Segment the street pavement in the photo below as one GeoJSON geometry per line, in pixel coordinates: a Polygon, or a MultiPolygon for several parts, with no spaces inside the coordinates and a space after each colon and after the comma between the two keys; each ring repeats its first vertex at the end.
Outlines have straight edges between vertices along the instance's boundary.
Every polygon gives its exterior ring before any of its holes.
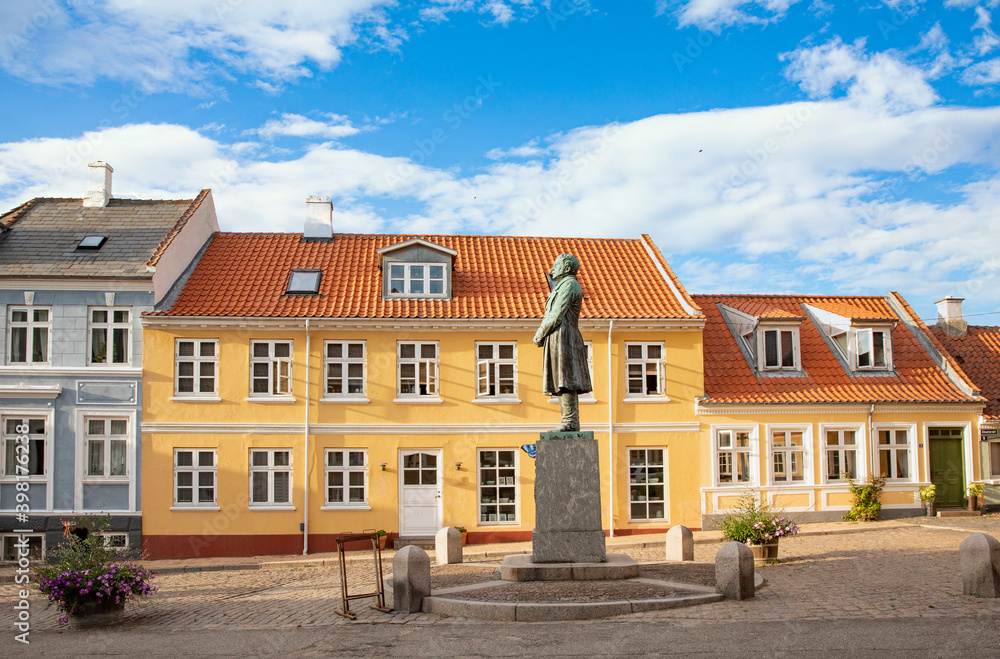
{"type": "MultiPolygon", "coordinates": [[[[982,517],[885,522],[869,525],[806,525],[803,535],[781,540],[779,564],[758,568],[766,581],[753,600],[712,604],[575,623],[493,623],[423,614],[383,613],[369,609],[370,599],[350,603],[359,620],[352,622],[333,613],[340,605],[339,573],[334,556],[296,557],[159,562],[158,593],[127,610],[124,625],[109,630],[67,631],[54,608],[45,611],[41,594],[32,593],[30,646],[14,643],[13,610],[17,585],[0,583],[0,602],[7,602],[7,638],[0,637],[0,655],[188,654],[206,656],[282,654],[353,656],[546,656],[651,655],[680,652],[699,654],[811,654],[901,656],[950,656],[973,651],[980,656],[1000,656],[1000,600],[963,596],[957,546],[969,533],[982,531],[1000,538],[1000,518],[982,517]]],[[[608,551],[624,551],[639,561],[663,561],[663,535],[614,539],[608,551]]],[[[352,593],[374,591],[374,562],[356,553],[348,564],[348,582],[352,593]]],[[[710,562],[722,543],[717,533],[696,533],[695,559],[710,562]]],[[[524,545],[466,547],[468,557],[524,550],[524,545]]]]}

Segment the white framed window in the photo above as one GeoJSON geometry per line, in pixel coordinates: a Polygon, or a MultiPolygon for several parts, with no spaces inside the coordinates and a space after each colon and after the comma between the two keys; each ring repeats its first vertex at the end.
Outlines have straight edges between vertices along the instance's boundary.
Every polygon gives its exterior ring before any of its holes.
{"type": "Polygon", "coordinates": [[[47,364],[50,360],[51,325],[51,310],[47,308],[33,307],[9,307],[7,336],[8,352],[8,364],[47,364]]]}
{"type": "Polygon", "coordinates": [[[251,396],[291,396],[292,374],[292,341],[251,341],[251,396]]]}
{"type": "Polygon", "coordinates": [[[286,294],[295,295],[314,295],[318,294],[323,272],[319,270],[293,269],[290,274],[286,290],[286,294]]]}
{"type": "Polygon", "coordinates": [[[760,345],[756,353],[760,358],[758,370],[797,370],[799,362],[798,328],[769,328],[763,327],[758,330],[760,345]]]}
{"type": "Polygon", "coordinates": [[[16,415],[2,416],[4,455],[3,477],[13,481],[17,476],[27,476],[32,480],[45,479],[47,472],[49,433],[49,419],[45,417],[37,417],[16,415]]]}
{"type": "Polygon", "coordinates": [[[270,506],[275,505],[286,506],[291,504],[291,451],[286,449],[250,449],[250,506],[270,506]]]}
{"type": "Polygon", "coordinates": [[[809,449],[808,443],[809,439],[807,430],[803,428],[770,428],[769,433],[769,445],[771,461],[771,483],[777,485],[809,482],[807,478],[809,449]]]}
{"type": "Polygon", "coordinates": [[[94,480],[127,480],[129,433],[127,418],[100,418],[86,417],[85,422],[85,439],[86,461],[84,478],[94,480]]]}
{"type": "Polygon", "coordinates": [[[100,532],[96,534],[102,538],[105,547],[119,552],[123,552],[127,551],[129,547],[128,534],[125,532],[100,532]]]}
{"type": "Polygon", "coordinates": [[[16,562],[21,558],[18,554],[18,543],[22,535],[26,537],[28,541],[28,558],[33,561],[39,561],[44,558],[46,546],[44,534],[40,533],[32,533],[28,534],[0,534],[0,543],[2,543],[2,549],[0,549],[0,559],[4,562],[16,562]]]}
{"type": "Polygon", "coordinates": [[[989,450],[990,462],[989,473],[991,479],[1000,479],[1000,441],[989,441],[989,450]]]}
{"type": "Polygon", "coordinates": [[[751,465],[751,445],[752,431],[748,429],[716,429],[715,434],[716,451],[717,485],[747,485],[752,482],[751,465]]]}
{"type": "Polygon", "coordinates": [[[89,364],[94,365],[105,364],[129,364],[131,355],[131,310],[127,308],[120,308],[102,307],[89,309],[89,364]]]}
{"type": "Polygon", "coordinates": [[[665,374],[664,343],[626,343],[627,396],[665,396],[665,374]]]}
{"type": "Polygon", "coordinates": [[[213,395],[217,394],[218,340],[214,339],[177,339],[175,343],[175,393],[181,395],[202,396],[213,395]]]}
{"type": "Polygon", "coordinates": [[[430,263],[390,262],[389,267],[389,297],[446,297],[446,263],[430,263]]]}
{"type": "Polygon", "coordinates": [[[331,507],[367,507],[367,451],[363,449],[326,449],[325,454],[325,471],[326,493],[325,505],[331,507]]]}
{"type": "Polygon", "coordinates": [[[666,514],[666,491],[665,448],[629,448],[629,508],[631,521],[663,521],[666,514]]]}
{"type": "Polygon", "coordinates": [[[400,397],[438,397],[438,342],[401,342],[397,343],[398,393],[400,397]]]}
{"type": "Polygon", "coordinates": [[[880,428],[876,430],[878,455],[878,474],[886,476],[890,480],[912,480],[911,457],[912,457],[911,434],[911,428],[880,428]]]}
{"type": "Polygon", "coordinates": [[[212,507],[216,506],[216,481],[217,473],[215,449],[174,449],[174,505],[184,507],[194,507],[199,506],[212,507]]]}
{"type": "Polygon", "coordinates": [[[860,472],[859,465],[859,446],[857,429],[843,429],[825,428],[823,432],[824,462],[824,471],[826,483],[845,482],[846,478],[857,480],[860,472]]]}
{"type": "Polygon", "coordinates": [[[484,398],[516,398],[516,342],[484,343],[476,342],[477,397],[484,398]]]}
{"type": "Polygon", "coordinates": [[[516,450],[500,449],[479,449],[478,454],[478,482],[479,524],[484,525],[517,523],[518,505],[517,493],[516,450]]]}
{"type": "Polygon", "coordinates": [[[855,333],[856,343],[856,369],[861,370],[885,370],[891,368],[890,334],[887,329],[877,329],[867,328],[865,329],[857,329],[855,333]]]}
{"type": "Polygon", "coordinates": [[[366,393],[366,341],[328,341],[324,343],[325,393],[326,397],[344,397],[348,396],[363,397],[366,393]]]}

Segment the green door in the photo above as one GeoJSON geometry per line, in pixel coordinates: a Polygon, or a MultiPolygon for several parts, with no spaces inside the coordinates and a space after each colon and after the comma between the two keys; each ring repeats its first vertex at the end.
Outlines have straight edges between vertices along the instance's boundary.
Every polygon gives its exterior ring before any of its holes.
{"type": "Polygon", "coordinates": [[[935,503],[939,506],[964,506],[965,482],[963,452],[963,430],[959,428],[929,428],[930,478],[936,489],[935,503]]]}

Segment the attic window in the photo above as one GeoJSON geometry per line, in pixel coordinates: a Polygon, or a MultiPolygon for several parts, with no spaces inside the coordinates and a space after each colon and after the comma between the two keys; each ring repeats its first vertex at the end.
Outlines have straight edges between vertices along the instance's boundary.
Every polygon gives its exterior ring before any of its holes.
{"type": "Polygon", "coordinates": [[[292,270],[286,291],[287,294],[294,294],[313,295],[318,294],[322,274],[322,270],[292,270]]]}
{"type": "Polygon", "coordinates": [[[445,280],[446,268],[444,263],[406,263],[397,262],[389,264],[389,276],[390,296],[399,297],[444,297],[446,293],[445,280]]]}
{"type": "Polygon", "coordinates": [[[93,235],[84,237],[77,246],[77,249],[88,250],[99,250],[107,240],[107,236],[93,235]]]}

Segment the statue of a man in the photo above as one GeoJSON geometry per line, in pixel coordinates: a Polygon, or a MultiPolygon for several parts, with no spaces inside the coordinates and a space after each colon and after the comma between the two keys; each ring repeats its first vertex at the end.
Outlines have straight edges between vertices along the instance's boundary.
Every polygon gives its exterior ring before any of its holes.
{"type": "Polygon", "coordinates": [[[563,422],[552,431],[580,431],[578,395],[593,391],[589,373],[587,349],[578,327],[583,297],[581,287],[576,277],[580,265],[578,259],[570,254],[561,254],[555,260],[551,272],[557,283],[548,297],[545,314],[533,340],[537,346],[544,346],[543,377],[543,392],[549,395],[558,395],[563,422]]]}

